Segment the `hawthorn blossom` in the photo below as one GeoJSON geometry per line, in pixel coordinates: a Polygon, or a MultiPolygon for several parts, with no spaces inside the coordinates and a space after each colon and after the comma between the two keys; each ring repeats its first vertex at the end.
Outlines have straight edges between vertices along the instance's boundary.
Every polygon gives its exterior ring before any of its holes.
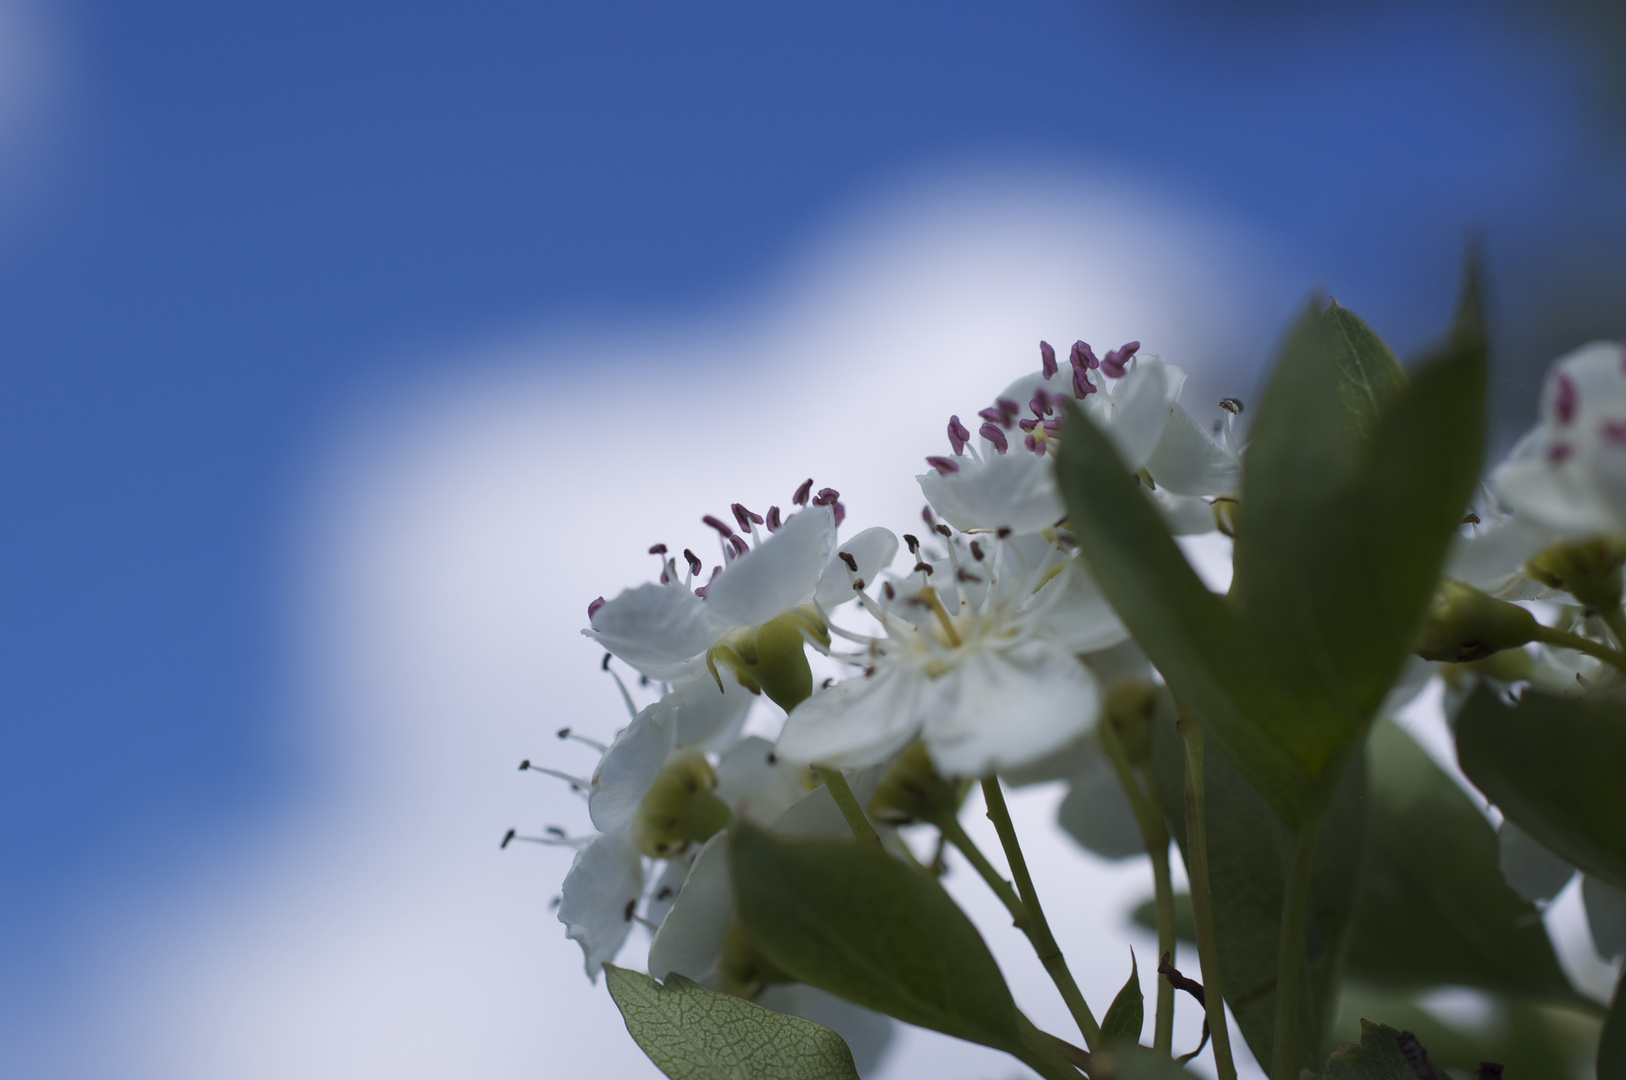
{"type": "Polygon", "coordinates": [[[916,539],[905,537],[920,560],[908,578],[883,583],[880,600],[862,592],[859,599],[885,632],[876,638],[836,630],[863,648],[845,659],[862,669],[862,675],[822,688],[790,712],[779,739],[778,753],[794,760],[854,768],[886,761],[917,737],[922,739],[936,767],[948,776],[979,776],[1031,764],[1083,735],[1095,721],[1099,706],[1096,681],[1078,656],[1123,642],[1128,634],[1100,593],[1081,558],[1034,534],[970,538],[937,524],[934,532],[945,541],[941,554],[929,555],[916,539]]]}
{"type": "Polygon", "coordinates": [[[1105,432],[1130,470],[1144,472],[1153,483],[1154,496],[1178,532],[1211,531],[1215,519],[1200,497],[1234,494],[1240,483],[1240,456],[1227,423],[1224,444],[1217,444],[1176,401],[1187,374],[1155,357],[1139,355],[1139,342],[1132,342],[1098,359],[1089,344],[1079,341],[1070,352],[1071,377],[1062,377],[1052,346],[1041,341],[1041,370],[1014,381],[978,416],[983,421],[975,437],[956,415],[948,425],[951,455],[926,458],[933,470],[917,477],[926,498],[945,521],[962,530],[1034,533],[1056,524],[1066,513],[1050,459],[1055,449],[1063,403],[1071,398],[1105,432]]]}

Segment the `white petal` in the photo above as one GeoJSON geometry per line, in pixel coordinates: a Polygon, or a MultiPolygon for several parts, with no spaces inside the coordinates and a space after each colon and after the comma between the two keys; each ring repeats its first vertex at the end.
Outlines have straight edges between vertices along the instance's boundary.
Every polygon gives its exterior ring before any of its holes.
{"type": "Polygon", "coordinates": [[[716,679],[708,670],[676,686],[666,698],[673,715],[676,747],[681,748],[696,746],[721,749],[734,741],[755,698],[740,685],[727,665],[718,665],[716,679]],[[718,690],[717,679],[721,679],[724,689],[718,690]]]}
{"type": "Polygon", "coordinates": [[[1097,748],[1095,753],[1086,757],[1084,766],[1072,780],[1068,793],[1058,808],[1057,823],[1084,848],[1106,859],[1117,860],[1145,853],[1145,846],[1130,803],[1110,762],[1097,748]]]}
{"type": "MultiPolygon", "coordinates": [[[[800,836],[851,837],[851,829],[827,787],[821,785],[805,795],[772,822],[774,832],[800,836]]],[[[888,763],[884,762],[873,766],[843,773],[859,805],[867,806],[887,768],[888,763]]],[[[884,843],[894,832],[883,827],[879,829],[884,843]]]]}
{"type": "Polygon", "coordinates": [[[651,942],[647,965],[650,976],[663,980],[674,971],[697,982],[708,983],[713,977],[726,933],[734,919],[734,905],[726,833],[719,833],[706,842],[693,863],[687,878],[651,942]]]}
{"type": "Polygon", "coordinates": [[[812,505],[792,516],[761,544],[733,561],[708,587],[705,603],[715,618],[727,626],[755,626],[811,599],[817,582],[835,548],[836,529],[830,508],[812,505]]]}
{"type": "Polygon", "coordinates": [[[1070,653],[1041,641],[1030,641],[1010,650],[973,652],[932,683],[934,694],[925,708],[924,740],[935,764],[946,776],[983,777],[1006,767],[1021,767],[1058,750],[1093,726],[1099,711],[1099,696],[1092,674],[1070,653]]]}
{"type": "Polygon", "coordinates": [[[593,825],[603,833],[629,826],[638,806],[674,748],[674,724],[671,710],[665,698],[644,710],[618,734],[603,756],[592,777],[588,805],[593,825]]]}
{"type": "Polygon", "coordinates": [[[772,742],[752,735],[740,741],[723,754],[716,771],[718,783],[716,793],[740,818],[766,827],[809,792],[802,780],[807,770],[775,755],[772,742]]]}
{"type": "Polygon", "coordinates": [[[1548,901],[1557,895],[1575,874],[1575,868],[1505,818],[1498,830],[1500,865],[1504,877],[1510,887],[1526,901],[1548,901]]]}
{"type": "Polygon", "coordinates": [[[1215,531],[1217,524],[1212,505],[1202,497],[1173,495],[1160,490],[1151,493],[1152,501],[1159,511],[1171,535],[1177,536],[1200,535],[1215,531]]]}
{"type": "Polygon", "coordinates": [[[769,985],[757,998],[757,1003],[774,1011],[802,1017],[835,1031],[847,1044],[852,1053],[858,1076],[868,1076],[879,1064],[890,1044],[895,1028],[894,1022],[888,1017],[844,1000],[805,984],[790,983],[769,985]]]}
{"type": "Polygon", "coordinates": [[[1150,357],[1140,359],[1131,371],[1112,385],[1110,395],[1103,393],[1091,395],[1085,399],[1084,407],[1113,443],[1127,468],[1132,472],[1145,465],[1159,442],[1169,419],[1170,411],[1186,378],[1185,371],[1150,357]]]}
{"type": "Polygon", "coordinates": [[[873,584],[881,571],[892,563],[898,548],[898,540],[890,530],[877,527],[865,530],[841,546],[838,550],[852,557],[857,565],[856,572],[850,570],[838,555],[831,558],[824,570],[815,593],[816,602],[826,610],[855,597],[853,577],[857,578],[868,584],[873,584]]]}
{"type": "Polygon", "coordinates": [[[993,531],[1005,527],[1018,534],[1036,533],[1057,523],[1065,514],[1048,456],[1036,455],[1017,446],[1004,454],[994,454],[980,461],[968,456],[953,459],[960,467],[959,471],[944,476],[934,471],[916,476],[922,491],[936,513],[961,531],[993,531]]]}
{"type": "Polygon", "coordinates": [[[658,926],[665,918],[686,879],[698,850],[691,846],[686,852],[667,860],[646,904],[645,915],[648,920],[658,926]]]}
{"type": "Polygon", "coordinates": [[[1591,417],[1612,412],[1617,405],[1626,400],[1626,360],[1619,342],[1597,341],[1582,346],[1553,362],[1543,388],[1541,411],[1543,423],[1560,430],[1566,426],[1557,408],[1560,376],[1568,380],[1573,396],[1573,423],[1578,427],[1591,417]]]}
{"type": "Polygon", "coordinates": [[[816,691],[789,714],[776,746],[779,755],[791,761],[854,768],[884,762],[908,744],[918,732],[924,715],[917,700],[927,680],[899,667],[883,664],[873,676],[850,679],[816,691]]]}
{"type": "Polygon", "coordinates": [[[1529,559],[1561,538],[1551,530],[1534,522],[1514,517],[1497,524],[1482,528],[1475,536],[1454,538],[1448,557],[1444,574],[1495,596],[1503,596],[1526,580],[1522,568],[1529,559]]]}
{"type": "Polygon", "coordinates": [[[1129,634],[1082,561],[1076,557],[1068,560],[1061,574],[1050,580],[1029,603],[1033,605],[1046,605],[1039,632],[1048,642],[1073,653],[1088,653],[1110,648],[1128,639],[1129,634]]]}
{"type": "Polygon", "coordinates": [[[627,912],[641,895],[643,879],[641,862],[632,847],[629,834],[625,830],[602,834],[577,853],[571,868],[564,880],[557,918],[567,926],[567,937],[580,943],[583,949],[587,974],[594,982],[603,964],[612,960],[624,942],[633,923],[627,912]]]}
{"type": "Polygon", "coordinates": [[[1110,649],[1095,653],[1083,658],[1096,678],[1097,684],[1103,695],[1119,682],[1129,680],[1149,682],[1154,680],[1154,671],[1149,659],[1139,645],[1131,638],[1110,649]]]}
{"type": "Polygon", "coordinates": [[[1590,875],[1584,875],[1582,882],[1582,897],[1595,950],[1606,959],[1613,960],[1626,954],[1626,891],[1621,890],[1590,875]]]}
{"type": "Polygon", "coordinates": [[[1169,417],[1156,446],[1148,458],[1145,467],[1159,487],[1177,495],[1209,496],[1236,493],[1240,488],[1240,460],[1216,443],[1182,407],[1176,403],[1169,406],[1169,417]]]}
{"type": "Polygon", "coordinates": [[[721,632],[704,602],[682,587],[648,584],[624,591],[600,608],[591,620],[592,628],[583,632],[606,649],[653,679],[670,680],[691,672],[694,661],[714,643],[721,632]]]}

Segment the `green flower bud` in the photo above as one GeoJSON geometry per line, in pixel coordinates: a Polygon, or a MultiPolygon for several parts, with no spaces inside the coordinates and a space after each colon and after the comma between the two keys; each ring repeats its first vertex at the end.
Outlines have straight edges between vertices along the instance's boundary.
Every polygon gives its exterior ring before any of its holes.
{"type": "Polygon", "coordinates": [[[636,845],[643,854],[656,858],[667,858],[684,850],[690,842],[701,843],[728,826],[732,819],[730,808],[713,793],[717,780],[712,768],[701,753],[689,751],[676,757],[662,769],[639,804],[634,835],[636,845]]]}
{"type": "Polygon", "coordinates": [[[729,667],[742,687],[754,694],[765,694],[788,712],[811,694],[813,683],[811,669],[805,653],[804,644],[809,638],[827,647],[830,639],[827,628],[815,610],[809,606],[788,611],[758,626],[736,629],[725,635],[707,654],[707,663],[715,679],[717,675],[716,665],[720,660],[729,667]]]}
{"type": "Polygon", "coordinates": [[[1106,695],[1103,711],[1105,721],[1111,724],[1131,762],[1138,765],[1148,761],[1151,754],[1154,722],[1158,708],[1159,687],[1154,683],[1136,680],[1126,680],[1114,684],[1106,695]]]}
{"type": "Polygon", "coordinates": [[[1213,499],[1210,504],[1214,517],[1217,530],[1227,537],[1235,538],[1237,534],[1238,516],[1240,508],[1239,500],[1233,496],[1218,496],[1213,499]]]}
{"type": "Polygon", "coordinates": [[[1548,586],[1568,592],[1586,607],[1601,611],[1613,610],[1621,605],[1623,588],[1622,564],[1626,562],[1626,541],[1618,536],[1555,545],[1541,552],[1526,564],[1525,571],[1529,577],[1548,586]]]}
{"type": "Polygon", "coordinates": [[[1431,602],[1415,646],[1416,653],[1424,659],[1457,663],[1479,660],[1504,650],[1518,647],[1535,639],[1539,626],[1532,614],[1518,605],[1495,599],[1461,582],[1445,579],[1431,602]]]}
{"type": "Polygon", "coordinates": [[[923,742],[917,740],[909,745],[890,765],[877,786],[868,808],[870,814],[877,821],[898,825],[921,821],[931,822],[956,814],[969,785],[947,781],[935,770],[923,742]]]}

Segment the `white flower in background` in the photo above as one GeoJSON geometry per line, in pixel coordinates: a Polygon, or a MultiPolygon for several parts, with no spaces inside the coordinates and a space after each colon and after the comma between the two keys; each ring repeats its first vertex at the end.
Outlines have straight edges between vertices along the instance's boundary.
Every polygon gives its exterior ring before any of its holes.
{"type": "Polygon", "coordinates": [[[690,549],[683,552],[686,568],[682,574],[662,543],[650,549],[662,559],[661,582],[626,590],[608,602],[600,598],[588,607],[591,626],[584,633],[650,678],[671,682],[707,671],[722,687],[721,667],[730,669],[741,686],[782,703],[800,700],[810,676],[802,648],[804,640],[827,646],[823,613],[853,597],[855,584],[873,577],[896,551],[896,540],[885,530],[868,530],[837,551],[835,531],[844,514],[837,491],[825,489],[813,495],[811,479],[799,487],[792,502],[805,508],[782,522],[776,506],[764,518],[735,503],[732,513],[747,538],[716,517],[706,516],[705,523],[718,531],[725,565],[715,569],[706,584],[694,587],[704,564],[690,549]]]}
{"type": "Polygon", "coordinates": [[[853,768],[885,762],[919,736],[937,768],[948,776],[982,776],[1032,763],[1072,742],[1093,725],[1099,705],[1096,683],[1078,655],[1114,646],[1128,636],[1079,559],[1036,534],[970,538],[934,525],[945,541],[943,554],[932,558],[907,536],[919,561],[909,578],[883,584],[880,601],[864,593],[861,601],[885,632],[875,638],[834,630],[863,648],[845,659],[864,670],[862,676],[824,687],[790,712],[778,743],[780,755],[794,760],[853,768]]]}
{"type": "Polygon", "coordinates": [[[1594,342],[1556,361],[1545,382],[1538,424],[1522,438],[1494,475],[1494,485],[1503,502],[1520,518],[1572,539],[1626,532],[1626,349],[1618,342],[1594,342]]]}
{"type": "Polygon", "coordinates": [[[1050,459],[1055,447],[1062,403],[1071,397],[1108,436],[1131,471],[1143,471],[1154,481],[1156,497],[1177,532],[1211,531],[1213,515],[1200,497],[1234,494],[1240,485],[1240,459],[1228,426],[1224,445],[1217,444],[1176,401],[1187,375],[1182,370],[1155,357],[1138,355],[1139,343],[1134,341],[1098,360],[1090,346],[1081,340],[1071,348],[1071,378],[1061,376],[1052,346],[1041,341],[1042,369],[1011,383],[979,417],[984,421],[975,440],[956,415],[947,428],[953,455],[927,457],[933,471],[917,477],[928,500],[945,521],[962,530],[1035,533],[1054,525],[1066,514],[1050,459]]]}

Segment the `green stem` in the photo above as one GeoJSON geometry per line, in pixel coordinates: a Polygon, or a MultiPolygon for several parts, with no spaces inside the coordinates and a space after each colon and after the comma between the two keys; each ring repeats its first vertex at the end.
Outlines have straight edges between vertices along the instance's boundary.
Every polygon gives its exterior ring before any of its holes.
{"type": "Polygon", "coordinates": [[[1600,612],[1600,616],[1615,636],[1617,646],[1626,649],[1626,608],[1618,606],[1600,612]]]}
{"type": "Polygon", "coordinates": [[[1580,635],[1558,630],[1551,627],[1539,626],[1535,637],[1536,641],[1571,649],[1592,656],[1613,666],[1619,672],[1626,674],[1626,654],[1580,635]]]}
{"type": "Polygon", "coordinates": [[[981,781],[988,814],[999,835],[1024,908],[1028,916],[1027,932],[1038,956],[1060,992],[1091,1051],[1096,1050],[1101,1031],[1068,968],[1064,957],[1049,928],[1021,850],[997,776],[989,776],[981,781]]]}
{"type": "MultiPolygon", "coordinates": [[[[1010,1052],[1047,1080],[1080,1080],[1080,1073],[1068,1050],[1077,1051],[1071,1045],[1037,1028],[1025,1015],[1018,1011],[1017,1018],[1021,1044],[1019,1050],[1013,1048],[1010,1052]]],[[[1089,1054],[1077,1050],[1087,1059],[1089,1054]]]]}
{"type": "MultiPolygon", "coordinates": [[[[1168,851],[1170,838],[1161,814],[1155,789],[1148,795],[1137,779],[1121,740],[1109,722],[1099,726],[1100,741],[1110,760],[1130,804],[1153,868],[1159,956],[1167,955],[1171,964],[1175,963],[1176,938],[1174,920],[1174,904],[1168,851]]],[[[1174,987],[1164,978],[1158,976],[1153,1049],[1166,1054],[1172,1053],[1172,1026],[1174,1010],[1174,987]]],[[[1156,784],[1149,775],[1148,783],[1156,784]]]]}
{"type": "Polygon", "coordinates": [[[1189,880],[1196,925],[1199,958],[1203,979],[1205,1004],[1218,1080],[1236,1080],[1237,1073],[1232,1055],[1224,1008],[1223,987],[1215,937],[1213,907],[1209,881],[1203,758],[1204,752],[1203,735],[1199,726],[1182,712],[1178,725],[1186,748],[1185,773],[1186,784],[1185,805],[1189,880]]]}
{"type": "Polygon", "coordinates": [[[1278,973],[1276,987],[1276,1017],[1271,1080],[1295,1080],[1300,1069],[1297,1044],[1301,978],[1304,965],[1305,922],[1317,840],[1331,800],[1331,795],[1343,763],[1336,759],[1328,765],[1312,790],[1294,837],[1284,892],[1280,938],[1278,948],[1278,973]]]}
{"type": "Polygon", "coordinates": [[[826,766],[815,766],[815,772],[822,779],[854,835],[861,842],[873,843],[878,847],[882,846],[880,837],[865,815],[843,774],[838,768],[826,766]]]}
{"type": "Polygon", "coordinates": [[[1013,924],[1027,933],[1029,924],[1024,906],[1011,885],[988,860],[964,830],[956,818],[946,814],[942,819],[934,822],[942,834],[970,863],[1006,907],[1013,919],[1013,924]]]}

